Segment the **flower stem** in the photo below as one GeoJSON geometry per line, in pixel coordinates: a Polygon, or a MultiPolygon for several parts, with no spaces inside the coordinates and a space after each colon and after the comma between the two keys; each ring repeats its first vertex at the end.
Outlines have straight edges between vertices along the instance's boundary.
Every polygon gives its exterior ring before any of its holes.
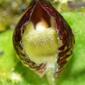
{"type": "Polygon", "coordinates": [[[46,75],[49,85],[56,85],[56,80],[54,76],[54,72],[53,69],[50,68],[50,70],[49,68],[46,74],[46,75]]]}

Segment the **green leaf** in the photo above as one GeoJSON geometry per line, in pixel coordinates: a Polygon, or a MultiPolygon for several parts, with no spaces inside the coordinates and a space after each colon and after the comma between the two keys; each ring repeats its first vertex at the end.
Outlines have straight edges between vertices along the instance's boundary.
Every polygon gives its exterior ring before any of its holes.
{"type": "Polygon", "coordinates": [[[7,31],[3,33],[0,34],[0,72],[5,71],[11,71],[15,66],[17,62],[17,60],[15,56],[17,55],[15,54],[14,49],[12,43],[12,36],[13,32],[9,30],[10,31],[7,31]]]}

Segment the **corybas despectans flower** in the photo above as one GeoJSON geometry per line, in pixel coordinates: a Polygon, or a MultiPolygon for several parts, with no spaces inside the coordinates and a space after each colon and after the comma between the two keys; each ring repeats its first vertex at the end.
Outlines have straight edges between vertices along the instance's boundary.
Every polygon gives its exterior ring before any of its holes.
{"type": "Polygon", "coordinates": [[[70,27],[66,21],[64,19],[52,6],[48,1],[44,0],[33,0],[32,2],[16,27],[15,31],[14,32],[13,40],[14,46],[19,57],[24,64],[32,69],[33,69],[37,72],[42,75],[43,73],[44,75],[47,70],[47,69],[52,68],[54,69],[54,73],[59,73],[64,67],[68,61],[69,56],[72,54],[73,47],[74,43],[74,36],[70,27]]]}

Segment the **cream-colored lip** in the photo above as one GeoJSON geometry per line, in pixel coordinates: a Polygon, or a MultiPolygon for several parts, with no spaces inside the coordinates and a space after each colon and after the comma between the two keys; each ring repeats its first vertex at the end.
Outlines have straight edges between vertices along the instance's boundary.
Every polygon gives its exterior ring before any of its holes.
{"type": "Polygon", "coordinates": [[[41,63],[49,62],[49,61],[51,62],[56,60],[58,45],[57,34],[55,30],[50,27],[49,29],[48,26],[42,19],[41,22],[37,23],[35,27],[37,28],[35,30],[34,27],[31,21],[28,25],[29,26],[27,26],[22,38],[22,43],[24,50],[31,60],[35,62],[36,63],[40,64],[41,63]]]}
{"type": "Polygon", "coordinates": [[[48,28],[48,24],[42,19],[41,21],[36,24],[36,31],[41,32],[45,31],[46,28],[48,28]]]}

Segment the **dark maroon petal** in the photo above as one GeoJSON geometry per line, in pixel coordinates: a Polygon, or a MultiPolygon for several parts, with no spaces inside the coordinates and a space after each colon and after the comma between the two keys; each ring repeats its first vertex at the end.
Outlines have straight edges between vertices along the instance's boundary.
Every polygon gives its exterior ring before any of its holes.
{"type": "Polygon", "coordinates": [[[74,36],[70,27],[66,21],[64,19],[59,13],[59,12],[54,9],[50,3],[45,0],[33,0],[29,7],[28,8],[24,15],[21,19],[16,28],[14,32],[13,40],[14,46],[16,50],[16,51],[25,64],[32,68],[36,69],[37,70],[42,70],[44,69],[45,71],[46,65],[47,64],[40,63],[42,64],[38,65],[29,58],[28,55],[24,54],[26,53],[21,50],[23,50],[21,39],[22,39],[22,35],[24,32],[26,24],[30,22],[31,21],[34,25],[35,26],[41,19],[45,20],[49,27],[51,26],[50,20],[52,16],[53,17],[56,23],[55,22],[56,28],[56,32],[58,33],[59,41],[63,44],[61,45],[59,44],[58,52],[59,50],[58,56],[58,60],[56,62],[58,65],[58,69],[57,67],[55,68],[59,70],[57,70],[57,72],[61,70],[67,62],[68,57],[72,54],[72,51],[74,43],[74,36]]]}

